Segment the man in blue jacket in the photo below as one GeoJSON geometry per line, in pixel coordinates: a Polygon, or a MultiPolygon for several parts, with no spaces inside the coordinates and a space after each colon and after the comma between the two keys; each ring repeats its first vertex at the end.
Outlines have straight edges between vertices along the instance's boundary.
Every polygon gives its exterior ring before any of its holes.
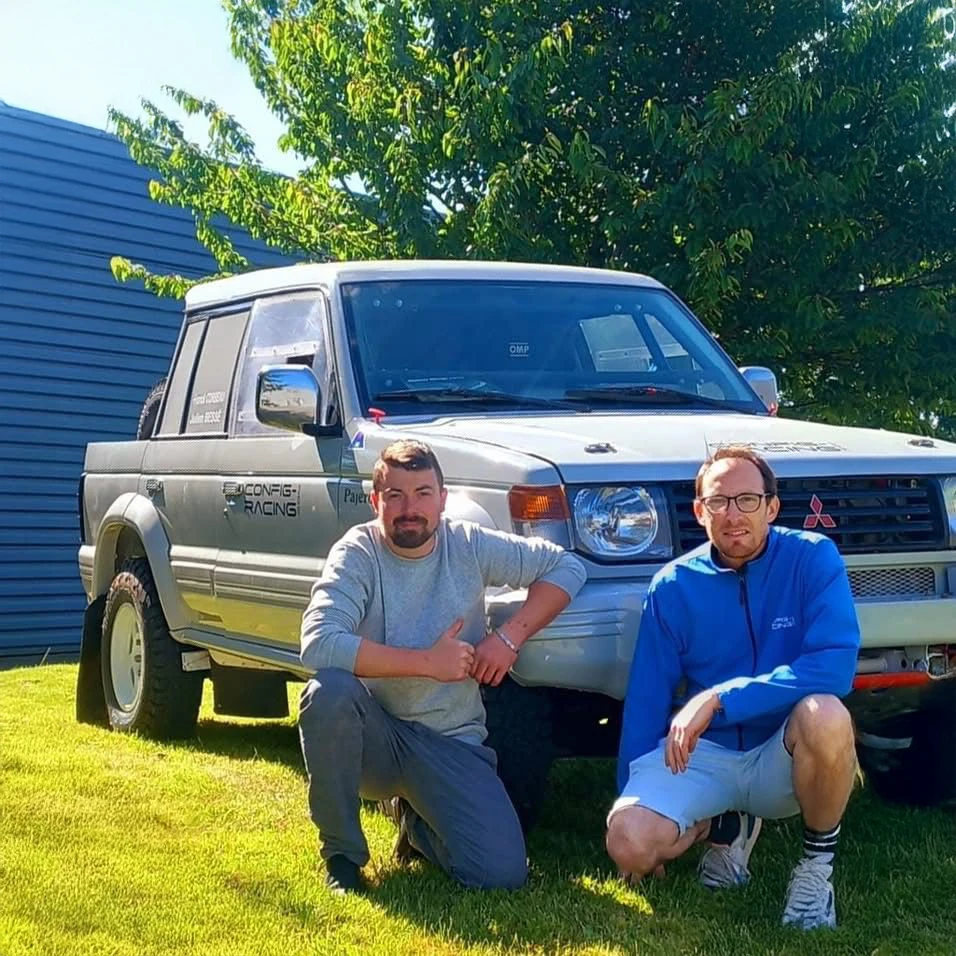
{"type": "Polygon", "coordinates": [[[850,692],[861,638],[845,566],[835,544],[821,535],[770,527],[779,512],[776,478],[768,464],[748,447],[723,448],[701,467],[696,482],[695,514],[710,542],[670,563],[655,576],[646,598],[625,702],[618,768],[619,795],[608,816],[607,850],[623,875],[634,879],[656,871],[700,841],[711,841],[700,863],[700,881],[711,888],[741,885],[749,881],[749,859],[763,819],[803,814],[805,855],[792,870],[782,922],[808,929],[836,926],[832,870],[842,818],[857,772],[852,720],[839,698],[850,692]],[[682,707],[670,717],[679,686],[682,707]]]}

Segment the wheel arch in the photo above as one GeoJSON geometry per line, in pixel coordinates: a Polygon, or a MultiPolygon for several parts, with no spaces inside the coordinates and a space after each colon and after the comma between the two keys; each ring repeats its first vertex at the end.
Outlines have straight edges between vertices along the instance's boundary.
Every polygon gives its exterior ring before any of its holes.
{"type": "Polygon", "coordinates": [[[172,570],[169,540],[160,515],[151,501],[135,492],[128,492],[117,498],[107,511],[98,529],[92,582],[93,596],[105,594],[114,578],[121,563],[128,558],[143,557],[148,561],[163,611],[170,629],[174,631],[189,626],[191,614],[180,596],[172,570]]]}

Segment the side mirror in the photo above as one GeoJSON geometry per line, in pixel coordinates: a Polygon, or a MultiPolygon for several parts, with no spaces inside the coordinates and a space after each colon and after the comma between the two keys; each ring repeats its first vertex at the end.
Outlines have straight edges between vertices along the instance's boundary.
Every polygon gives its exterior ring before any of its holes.
{"type": "Polygon", "coordinates": [[[757,366],[746,366],[739,369],[745,379],[765,405],[771,415],[776,415],[779,407],[779,397],[776,376],[770,368],[757,366]]]}
{"type": "Polygon", "coordinates": [[[296,365],[264,366],[258,373],[256,396],[256,415],[259,421],[266,425],[316,436],[328,436],[340,434],[341,430],[338,425],[321,425],[316,422],[318,410],[322,406],[320,385],[310,367],[296,365]]]}

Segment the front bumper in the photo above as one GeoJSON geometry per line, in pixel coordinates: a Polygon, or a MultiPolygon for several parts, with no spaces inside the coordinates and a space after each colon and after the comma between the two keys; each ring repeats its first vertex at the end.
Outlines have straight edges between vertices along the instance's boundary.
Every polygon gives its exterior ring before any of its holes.
{"type": "MultiPolygon", "coordinates": [[[[511,674],[520,684],[566,688],[600,693],[619,699],[624,698],[643,605],[650,580],[589,580],[566,610],[525,644],[511,674]]],[[[940,593],[919,599],[909,598],[857,599],[856,608],[861,630],[861,655],[883,648],[904,649],[911,653],[941,645],[956,644],[956,600],[947,589],[953,576],[940,569],[940,593]]],[[[526,591],[508,591],[488,597],[487,608],[493,627],[506,621],[525,600],[526,591]]],[[[872,567],[873,561],[868,559],[865,566],[872,567]]]]}
{"type": "MultiPolygon", "coordinates": [[[[559,616],[524,645],[511,673],[518,683],[599,692],[622,700],[625,695],[631,661],[634,651],[643,602],[650,581],[596,581],[586,583],[573,601],[559,616]]],[[[487,607],[492,626],[497,626],[507,620],[524,602],[526,591],[513,591],[496,595],[487,599],[487,607]]]]}

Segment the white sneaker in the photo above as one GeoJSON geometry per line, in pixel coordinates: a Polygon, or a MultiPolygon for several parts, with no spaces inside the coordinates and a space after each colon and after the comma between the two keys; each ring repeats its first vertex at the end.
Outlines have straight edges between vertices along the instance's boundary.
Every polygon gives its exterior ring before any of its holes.
{"type": "Polygon", "coordinates": [[[794,867],[790,879],[782,922],[806,930],[822,928],[836,928],[835,892],[831,881],[833,865],[818,857],[809,857],[802,860],[794,867]]]}
{"type": "Polygon", "coordinates": [[[710,889],[722,889],[745,885],[750,881],[749,860],[762,826],[762,819],[746,813],[740,813],[740,832],[730,845],[711,844],[701,859],[698,870],[700,884],[710,889]]]}

